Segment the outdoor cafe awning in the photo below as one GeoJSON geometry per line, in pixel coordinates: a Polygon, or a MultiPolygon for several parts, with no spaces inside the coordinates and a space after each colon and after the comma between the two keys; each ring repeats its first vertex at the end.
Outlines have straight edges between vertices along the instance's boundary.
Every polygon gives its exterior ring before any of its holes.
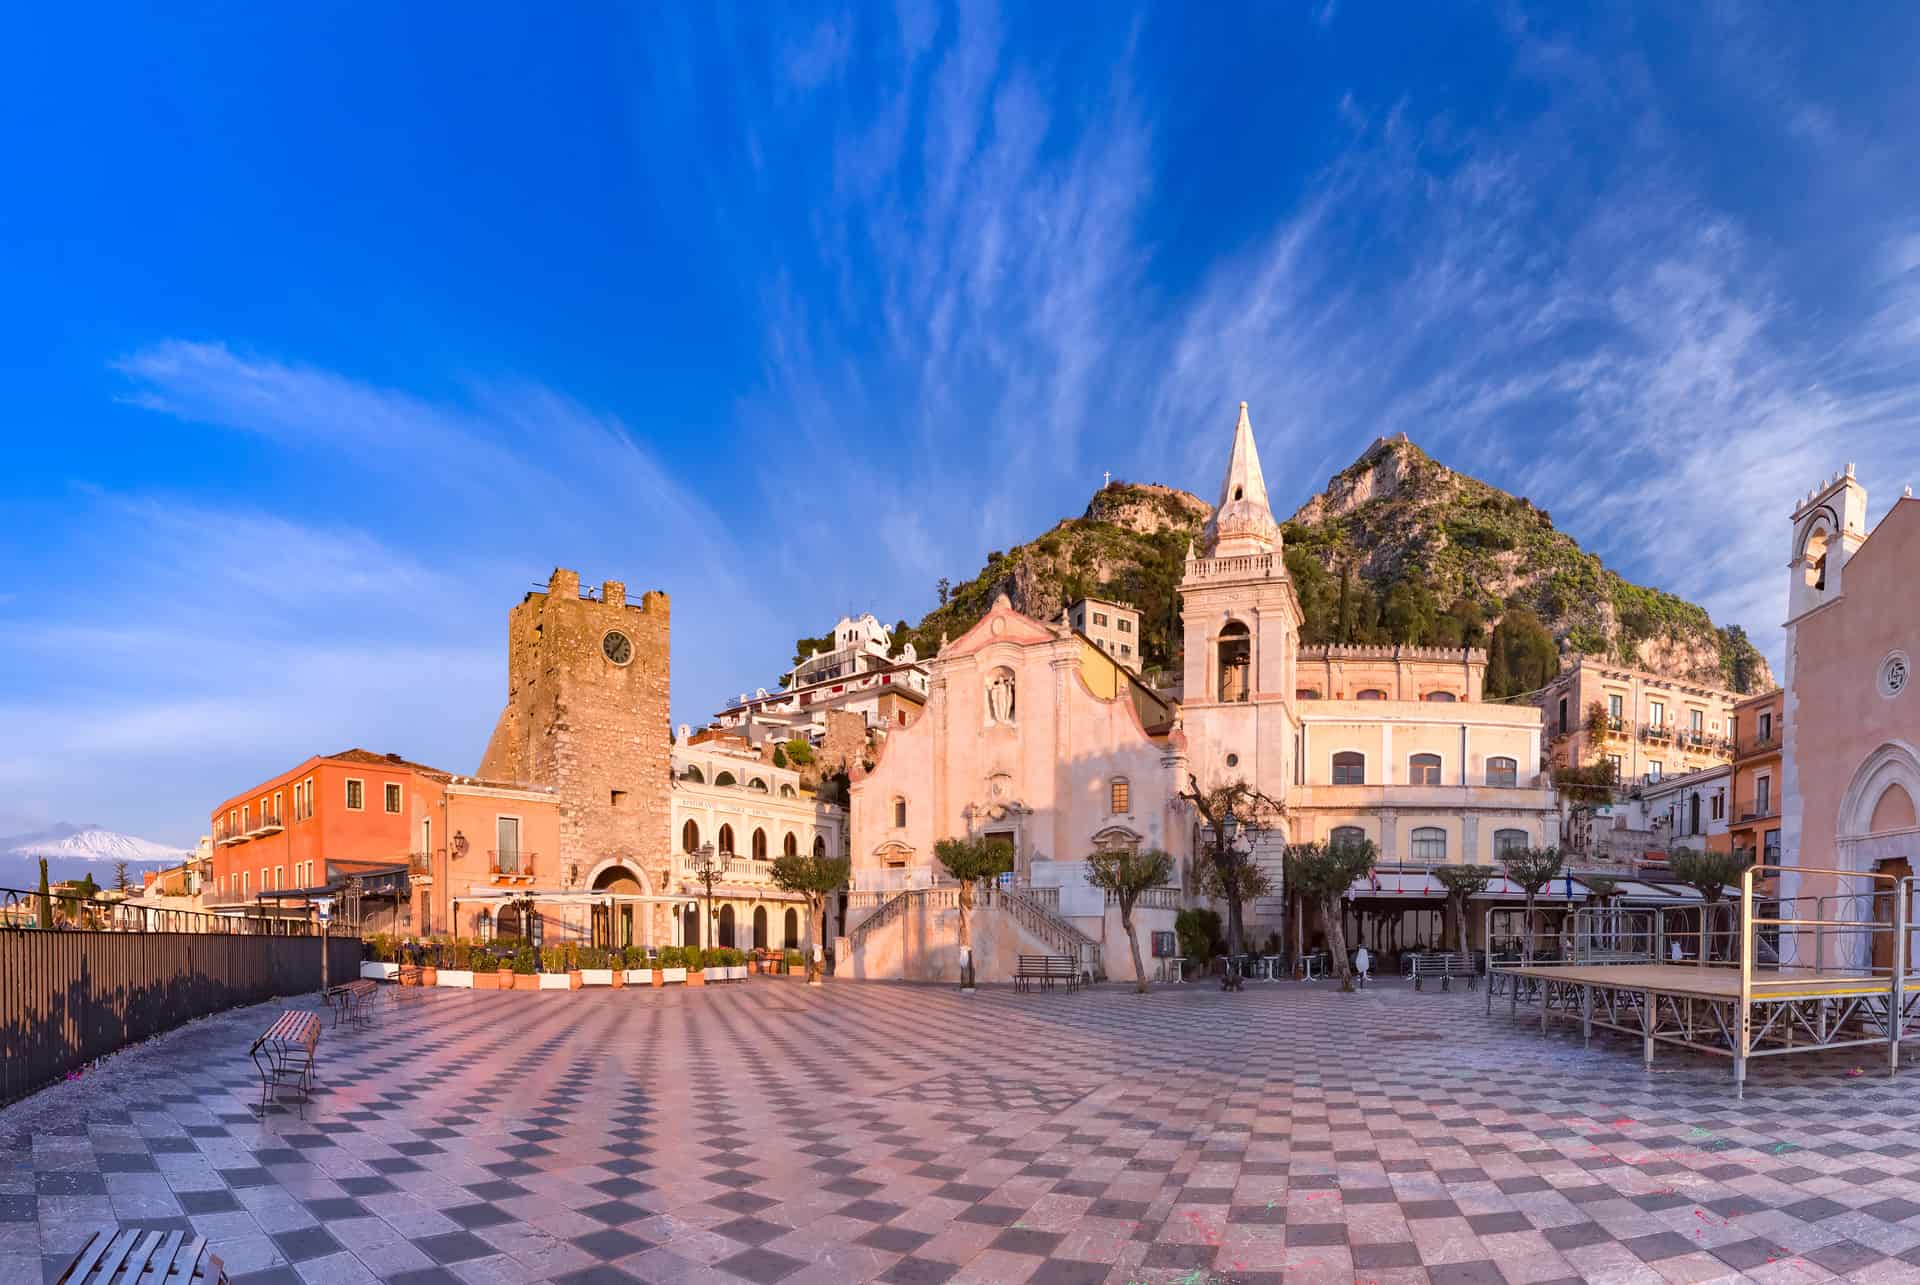
{"type": "MultiPolygon", "coordinates": [[[[1444,886],[1424,867],[1377,867],[1371,876],[1355,880],[1348,892],[1348,900],[1427,900],[1441,903],[1447,895],[1444,886]]],[[[1676,882],[1617,878],[1609,899],[1615,906],[1655,907],[1702,903],[1703,898],[1695,888],[1676,882]]],[[[1597,896],[1593,888],[1578,875],[1560,875],[1535,895],[1536,903],[1586,902],[1597,896]]],[[[1474,901],[1524,902],[1525,891],[1505,875],[1495,875],[1474,901]]],[[[1729,900],[1738,898],[1738,888],[1726,889],[1729,900]]]]}

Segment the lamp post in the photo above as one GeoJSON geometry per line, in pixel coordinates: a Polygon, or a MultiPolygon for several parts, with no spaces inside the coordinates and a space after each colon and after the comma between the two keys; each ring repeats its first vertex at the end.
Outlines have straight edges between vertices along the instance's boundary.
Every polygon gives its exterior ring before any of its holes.
{"type": "Polygon", "coordinates": [[[695,852],[698,862],[693,873],[703,886],[707,905],[708,921],[705,934],[708,945],[713,941],[713,886],[717,879],[718,871],[715,865],[716,849],[710,841],[702,846],[695,852]]]}
{"type": "MultiPolygon", "coordinates": [[[[1220,833],[1223,855],[1231,857],[1235,850],[1235,846],[1241,822],[1230,802],[1220,822],[1220,833]]],[[[1239,958],[1229,955],[1221,989],[1228,991],[1239,991],[1244,988],[1239,969],[1239,958]]],[[[1237,879],[1237,862],[1229,860],[1224,868],[1233,872],[1237,879]]]]}

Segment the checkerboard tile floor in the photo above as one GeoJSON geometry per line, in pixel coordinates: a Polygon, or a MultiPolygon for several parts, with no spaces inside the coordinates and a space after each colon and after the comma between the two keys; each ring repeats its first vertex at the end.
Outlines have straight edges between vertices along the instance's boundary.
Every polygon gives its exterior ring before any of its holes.
{"type": "Polygon", "coordinates": [[[1030,995],[846,982],[816,989],[769,977],[730,987],[559,993],[413,991],[387,1001],[374,1029],[325,1031],[316,1094],[260,1112],[246,1047],[275,1009],[238,1010],[173,1033],[0,1113],[0,1282],[50,1279],[90,1227],[107,1222],[205,1233],[241,1282],[837,1282],[1224,1285],[1231,1282],[1920,1281],[1920,1069],[1894,1079],[1844,1056],[1758,1062],[1744,1104],[1732,1099],[1726,1062],[1668,1053],[1645,1075],[1635,1043],[1598,1035],[1591,1051],[1463,993],[1414,993],[1391,982],[1356,996],[1284,982],[1229,995],[1199,984],[1139,998],[1118,987],[1030,995]]]}

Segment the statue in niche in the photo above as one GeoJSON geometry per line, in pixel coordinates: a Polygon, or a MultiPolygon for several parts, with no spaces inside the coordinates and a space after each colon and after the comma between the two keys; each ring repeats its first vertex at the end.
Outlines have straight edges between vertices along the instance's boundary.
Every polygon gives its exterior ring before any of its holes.
{"type": "Polygon", "coordinates": [[[1006,669],[997,669],[989,676],[986,686],[986,693],[989,722],[995,724],[1012,724],[1015,714],[1016,686],[1014,676],[1006,669]]]}

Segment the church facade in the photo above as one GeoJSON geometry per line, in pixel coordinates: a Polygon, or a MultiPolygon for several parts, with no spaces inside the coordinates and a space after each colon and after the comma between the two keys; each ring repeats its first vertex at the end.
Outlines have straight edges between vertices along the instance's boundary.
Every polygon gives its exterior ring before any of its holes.
{"type": "MultiPolygon", "coordinates": [[[[1205,846],[1196,815],[1181,793],[1244,781],[1280,804],[1280,815],[1252,850],[1278,894],[1287,843],[1363,836],[1376,842],[1398,891],[1356,887],[1351,902],[1362,940],[1388,950],[1436,936],[1440,902],[1424,873],[1436,864],[1493,863],[1505,848],[1556,842],[1558,811],[1542,764],[1540,711],[1481,701],[1485,653],[1467,649],[1300,647],[1301,607],[1285,569],[1282,531],[1273,516],[1247,406],[1242,402],[1219,500],[1182,574],[1184,663],[1179,700],[1145,686],[1066,619],[1048,623],[1023,616],[1002,597],[974,627],[931,659],[927,715],[889,738],[872,772],[855,779],[848,825],[854,870],[848,943],[858,975],[936,977],[958,958],[922,914],[923,940],[898,927],[947,882],[932,849],[941,837],[1004,837],[1016,851],[1007,889],[1097,943],[1109,976],[1130,976],[1126,947],[1102,895],[1086,885],[1084,857],[1105,847],[1162,848],[1174,857],[1174,876],[1135,919],[1139,936],[1169,929],[1179,907],[1202,904],[1195,872],[1205,846]]],[[[1253,938],[1311,934],[1311,923],[1286,924],[1282,895],[1247,908],[1253,938]]],[[[1015,902],[1028,929],[1031,906],[1015,902]]]]}

